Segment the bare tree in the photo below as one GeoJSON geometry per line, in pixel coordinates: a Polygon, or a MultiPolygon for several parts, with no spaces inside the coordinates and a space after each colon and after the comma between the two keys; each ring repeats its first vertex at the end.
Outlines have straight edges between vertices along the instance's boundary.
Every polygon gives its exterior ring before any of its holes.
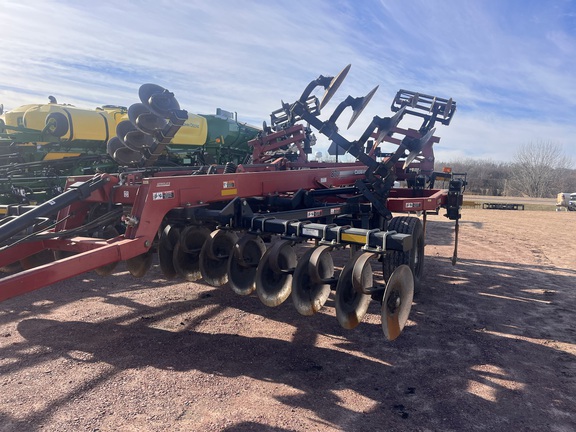
{"type": "Polygon", "coordinates": [[[558,192],[576,193],[576,169],[560,169],[555,171],[559,180],[559,187],[558,192]]]}
{"type": "Polygon", "coordinates": [[[559,144],[538,142],[526,145],[519,149],[513,162],[494,161],[486,159],[463,159],[446,162],[436,161],[435,169],[440,172],[444,166],[450,166],[454,172],[464,172],[468,174],[466,190],[468,194],[477,195],[490,195],[548,197],[555,197],[558,192],[576,192],[576,169],[571,168],[571,159],[565,156],[559,144]]]}
{"type": "Polygon", "coordinates": [[[561,144],[551,142],[537,141],[521,146],[516,153],[510,177],[510,188],[514,191],[521,195],[538,198],[555,196],[559,192],[563,185],[562,173],[570,167],[570,160],[564,153],[561,144]]]}
{"type": "Polygon", "coordinates": [[[452,168],[453,172],[458,172],[467,173],[467,185],[466,189],[468,194],[479,195],[490,195],[499,196],[504,194],[511,167],[510,163],[498,161],[498,162],[486,159],[474,159],[469,158],[465,159],[448,162],[438,162],[434,165],[436,170],[441,171],[443,166],[448,166],[452,168]]]}

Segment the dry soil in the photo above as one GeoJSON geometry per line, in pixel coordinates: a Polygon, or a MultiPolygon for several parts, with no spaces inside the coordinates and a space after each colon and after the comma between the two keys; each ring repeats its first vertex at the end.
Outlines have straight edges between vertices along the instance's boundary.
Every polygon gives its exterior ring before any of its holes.
{"type": "Polygon", "coordinates": [[[395,342],[386,342],[381,331],[379,306],[373,301],[363,322],[354,330],[343,330],[337,322],[332,298],[315,317],[300,317],[289,300],[277,308],[267,308],[254,296],[240,297],[226,287],[215,288],[199,283],[164,281],[156,265],[143,279],[132,278],[121,264],[115,274],[104,278],[91,273],[0,303],[0,432],[15,431],[469,431],[576,431],[576,213],[463,209],[457,266],[451,264],[455,225],[442,216],[428,217],[424,286],[414,302],[407,327],[395,342]]]}

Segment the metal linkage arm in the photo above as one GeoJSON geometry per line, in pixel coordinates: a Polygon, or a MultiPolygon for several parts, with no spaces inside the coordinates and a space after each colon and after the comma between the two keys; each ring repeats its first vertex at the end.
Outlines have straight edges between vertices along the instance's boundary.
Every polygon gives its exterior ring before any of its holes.
{"type": "Polygon", "coordinates": [[[445,125],[449,124],[456,110],[456,102],[451,99],[445,99],[402,89],[397,92],[391,106],[392,111],[396,112],[402,108],[406,108],[406,113],[423,118],[424,122],[420,130],[428,130],[433,127],[436,121],[438,121],[445,125]]]}
{"type": "Polygon", "coordinates": [[[100,188],[110,180],[109,176],[97,175],[89,181],[72,184],[67,191],[55,198],[15,218],[7,220],[7,222],[0,225],[0,244],[3,244],[13,236],[18,233],[35,224],[36,220],[50,216],[73,203],[84,199],[90,196],[92,192],[100,188]]]}
{"type": "Polygon", "coordinates": [[[358,140],[351,142],[340,134],[336,122],[346,108],[351,107],[353,112],[348,128],[350,127],[364,109],[378,88],[375,88],[364,97],[356,98],[349,96],[337,106],[328,120],[324,121],[318,118],[321,110],[309,108],[318,104],[311,104],[310,100],[318,100],[310,94],[317,86],[324,86],[327,91],[319,105],[321,109],[340,85],[351,66],[347,66],[339,75],[331,79],[321,76],[307,86],[300,99],[292,104],[282,103],[282,108],[272,114],[273,124],[276,114],[276,122],[284,127],[293,126],[295,122],[303,120],[331,140],[333,144],[354,156],[367,167],[366,180],[357,182],[357,186],[381,215],[388,219],[392,217],[391,213],[385,206],[396,177],[395,165],[404,157],[404,171],[421,152],[432,138],[435,131],[433,127],[436,121],[448,125],[457,107],[454,101],[402,90],[397,93],[391,108],[396,113],[393,117],[381,118],[376,115],[358,140]],[[375,148],[393,132],[405,114],[409,114],[422,117],[424,121],[416,137],[407,135],[399,144],[399,148],[380,163],[372,156],[375,148]],[[376,136],[376,142],[368,152],[364,146],[372,136],[376,136]]]}

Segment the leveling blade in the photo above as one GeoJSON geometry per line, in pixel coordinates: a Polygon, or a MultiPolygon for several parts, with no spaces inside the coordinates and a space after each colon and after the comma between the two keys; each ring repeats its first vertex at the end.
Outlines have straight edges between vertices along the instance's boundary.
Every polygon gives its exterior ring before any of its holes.
{"type": "Polygon", "coordinates": [[[357,119],[366,107],[380,86],[376,86],[375,88],[371,90],[368,94],[363,97],[359,98],[355,100],[353,106],[352,104],[353,109],[353,113],[347,128],[349,129],[357,119]]]}
{"type": "Polygon", "coordinates": [[[325,92],[320,103],[320,110],[326,105],[336,92],[346,77],[351,67],[351,64],[349,64],[336,76],[333,78],[325,92]]]}
{"type": "Polygon", "coordinates": [[[411,141],[410,142],[412,149],[409,148],[410,152],[405,161],[402,169],[406,169],[409,165],[421,152],[424,146],[431,138],[435,132],[435,128],[430,129],[424,136],[419,139],[411,141]]]}

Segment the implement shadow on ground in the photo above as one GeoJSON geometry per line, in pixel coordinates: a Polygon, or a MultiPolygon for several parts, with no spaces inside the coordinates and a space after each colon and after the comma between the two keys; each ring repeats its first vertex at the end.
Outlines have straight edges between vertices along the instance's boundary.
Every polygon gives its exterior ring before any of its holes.
{"type": "MultiPolygon", "coordinates": [[[[119,294],[142,290],[151,290],[172,285],[183,280],[175,281],[165,279],[155,264],[143,278],[132,277],[125,269],[125,263],[120,263],[115,274],[102,277],[94,272],[88,272],[82,275],[74,277],[60,283],[56,283],[8,300],[0,302],[0,325],[19,320],[26,316],[35,316],[49,313],[65,305],[88,299],[89,298],[98,299],[111,304],[118,302],[119,294]]],[[[133,304],[132,307],[143,307],[143,305],[133,304]]]]}
{"type": "MultiPolygon", "coordinates": [[[[6,373],[35,363],[29,348],[42,347],[50,349],[39,361],[68,356],[72,350],[91,353],[92,361],[112,365],[115,372],[87,384],[84,388],[93,388],[119,371],[146,366],[181,371],[194,370],[226,377],[246,376],[258,380],[288,385],[301,391],[298,396],[277,396],[287,409],[297,407],[313,411],[328,424],[347,430],[367,431],[388,429],[477,430],[545,430],[550,424],[568,430],[576,428],[576,416],[573,412],[576,370],[573,346],[576,342],[573,320],[576,303],[573,291],[573,276],[552,274],[548,267],[514,265],[476,260],[462,260],[455,269],[447,259],[427,258],[428,276],[411,312],[411,324],[396,342],[385,343],[379,325],[363,323],[353,331],[340,330],[334,317],[323,313],[311,318],[299,317],[290,305],[268,310],[253,298],[236,297],[224,289],[212,289],[194,301],[178,301],[163,306],[134,311],[127,316],[96,323],[42,319],[23,319],[16,329],[25,340],[23,344],[3,348],[0,355],[15,362],[0,372],[6,373]],[[186,315],[196,303],[220,305],[209,314],[196,318],[206,320],[231,307],[296,326],[298,330],[293,341],[225,334],[211,334],[194,331],[192,323],[180,332],[151,328],[151,324],[168,316],[186,315]],[[338,391],[351,390],[361,397],[373,401],[372,407],[361,414],[342,405],[338,391]],[[338,350],[314,346],[315,331],[339,337],[338,350]],[[535,343],[539,339],[552,337],[556,343],[546,345],[535,343]],[[133,320],[138,312],[148,319],[133,320]],[[572,343],[572,352],[565,347],[572,343]]],[[[46,410],[31,413],[27,421],[40,422],[60,405],[70,403],[76,393],[57,398],[46,410]]],[[[374,303],[370,312],[378,313],[374,303]]]]}
{"type": "MultiPolygon", "coordinates": [[[[426,222],[426,245],[447,246],[453,245],[455,233],[455,222],[447,219],[437,220],[431,219],[429,218],[426,222]]],[[[460,220],[458,224],[462,227],[470,226],[475,229],[482,229],[483,225],[481,222],[467,221],[460,220]]]]}

